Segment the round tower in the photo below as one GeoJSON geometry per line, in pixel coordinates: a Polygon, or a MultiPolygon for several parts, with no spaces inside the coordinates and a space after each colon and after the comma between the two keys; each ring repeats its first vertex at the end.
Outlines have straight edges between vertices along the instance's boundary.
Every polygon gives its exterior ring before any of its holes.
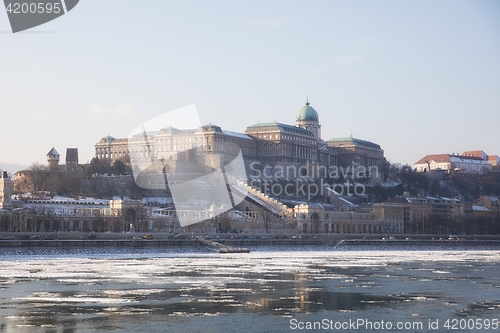
{"type": "Polygon", "coordinates": [[[47,158],[48,166],[49,170],[56,170],[58,166],[60,156],[56,149],[53,147],[47,154],[47,158]]]}
{"type": "Polygon", "coordinates": [[[321,126],[319,123],[319,117],[317,112],[310,104],[307,99],[305,105],[299,111],[296,117],[296,126],[303,128],[312,132],[319,141],[321,138],[321,126]]]}
{"type": "Polygon", "coordinates": [[[12,180],[9,177],[6,171],[4,171],[0,176],[0,209],[7,209],[12,208],[11,197],[12,192],[13,184],[12,180]]]}

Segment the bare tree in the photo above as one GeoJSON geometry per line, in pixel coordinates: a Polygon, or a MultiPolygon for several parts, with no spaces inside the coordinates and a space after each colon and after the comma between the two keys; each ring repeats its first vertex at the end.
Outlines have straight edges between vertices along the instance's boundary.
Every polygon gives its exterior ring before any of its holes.
{"type": "Polygon", "coordinates": [[[36,232],[40,232],[43,226],[44,231],[47,231],[49,226],[48,223],[49,225],[48,217],[49,219],[49,214],[48,210],[45,205],[37,205],[35,208],[31,209],[36,219],[36,232]]]}
{"type": "Polygon", "coordinates": [[[270,233],[272,217],[273,217],[272,213],[269,212],[269,211],[262,209],[260,209],[259,214],[264,226],[266,233],[270,233]]]}
{"type": "Polygon", "coordinates": [[[33,163],[30,167],[30,171],[27,175],[27,180],[31,187],[32,193],[36,193],[45,189],[46,191],[49,178],[50,178],[50,174],[47,166],[37,163],[33,163]]]}
{"type": "Polygon", "coordinates": [[[59,191],[61,194],[74,196],[76,199],[82,192],[82,186],[83,176],[81,173],[77,172],[77,173],[66,174],[62,177],[62,181],[60,186],[59,187],[59,191]]]}
{"type": "Polygon", "coordinates": [[[227,212],[224,212],[218,216],[218,222],[219,226],[218,227],[219,232],[224,233],[226,233],[230,231],[232,222],[227,212]]]}
{"type": "Polygon", "coordinates": [[[161,218],[158,218],[154,220],[153,224],[153,228],[155,228],[156,229],[158,233],[162,231],[161,230],[167,227],[167,225],[165,219],[161,218]]]}

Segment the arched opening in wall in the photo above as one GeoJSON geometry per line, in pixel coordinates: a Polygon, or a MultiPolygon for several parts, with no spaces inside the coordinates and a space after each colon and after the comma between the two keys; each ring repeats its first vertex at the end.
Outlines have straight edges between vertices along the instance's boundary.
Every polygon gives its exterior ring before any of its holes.
{"type": "Polygon", "coordinates": [[[14,218],[15,219],[11,219],[11,223],[13,227],[13,230],[12,231],[16,232],[20,232],[21,230],[21,225],[19,220],[14,218]]]}
{"type": "Polygon", "coordinates": [[[319,216],[317,213],[313,213],[311,216],[311,220],[312,230],[313,233],[320,233],[320,229],[319,216]]]}
{"type": "Polygon", "coordinates": [[[9,221],[8,216],[0,216],[0,231],[5,232],[9,231],[9,221]]]}
{"type": "Polygon", "coordinates": [[[33,222],[29,217],[26,222],[26,231],[30,232],[35,231],[35,228],[33,222]]]}
{"type": "Polygon", "coordinates": [[[149,225],[147,220],[142,220],[140,224],[140,228],[139,226],[141,232],[148,232],[149,230],[149,225]]]}
{"type": "Polygon", "coordinates": [[[125,219],[125,228],[127,232],[139,232],[139,227],[137,223],[137,213],[135,209],[130,208],[128,209],[127,209],[124,215],[125,219]]]}
{"type": "Polygon", "coordinates": [[[308,177],[308,172],[309,172],[307,168],[308,167],[300,167],[299,169],[299,173],[300,177],[308,177]]]}
{"type": "Polygon", "coordinates": [[[82,226],[82,227],[81,231],[84,232],[90,232],[90,227],[88,221],[80,221],[80,223],[82,226]]]}
{"type": "Polygon", "coordinates": [[[108,231],[108,226],[105,219],[98,219],[99,232],[104,232],[108,231]]]}
{"type": "Polygon", "coordinates": [[[119,232],[124,231],[126,230],[122,229],[121,221],[117,218],[113,218],[112,220],[108,221],[107,222],[112,232],[119,232]]]}

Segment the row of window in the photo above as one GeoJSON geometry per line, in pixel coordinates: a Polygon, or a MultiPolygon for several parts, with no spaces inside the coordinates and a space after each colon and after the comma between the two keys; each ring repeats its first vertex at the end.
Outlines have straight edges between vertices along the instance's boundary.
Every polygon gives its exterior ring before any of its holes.
{"type": "MultiPolygon", "coordinates": [[[[315,141],[300,137],[293,136],[281,135],[282,140],[288,140],[299,141],[304,142],[311,145],[315,144],[315,141]]],[[[280,138],[279,134],[260,134],[259,133],[258,138],[268,140],[280,140],[280,138]]]]}

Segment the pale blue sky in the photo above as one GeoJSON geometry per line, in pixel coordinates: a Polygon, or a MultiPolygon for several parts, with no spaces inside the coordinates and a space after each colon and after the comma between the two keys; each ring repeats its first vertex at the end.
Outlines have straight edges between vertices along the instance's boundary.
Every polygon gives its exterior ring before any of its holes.
{"type": "Polygon", "coordinates": [[[489,154],[500,154],[500,1],[174,1],[82,0],[71,12],[53,21],[23,33],[11,34],[6,12],[0,10],[0,101],[1,119],[0,144],[0,163],[29,164],[33,162],[45,162],[45,155],[53,145],[64,156],[67,147],[79,147],[81,163],[93,158],[93,145],[106,135],[123,137],[145,120],[186,105],[196,104],[202,123],[212,122],[228,130],[244,131],[247,126],[258,122],[277,121],[292,124],[308,93],[311,104],[319,113],[323,138],[352,136],[380,143],[390,162],[413,163],[427,153],[461,153],[466,150],[483,149],[489,154]]]}

